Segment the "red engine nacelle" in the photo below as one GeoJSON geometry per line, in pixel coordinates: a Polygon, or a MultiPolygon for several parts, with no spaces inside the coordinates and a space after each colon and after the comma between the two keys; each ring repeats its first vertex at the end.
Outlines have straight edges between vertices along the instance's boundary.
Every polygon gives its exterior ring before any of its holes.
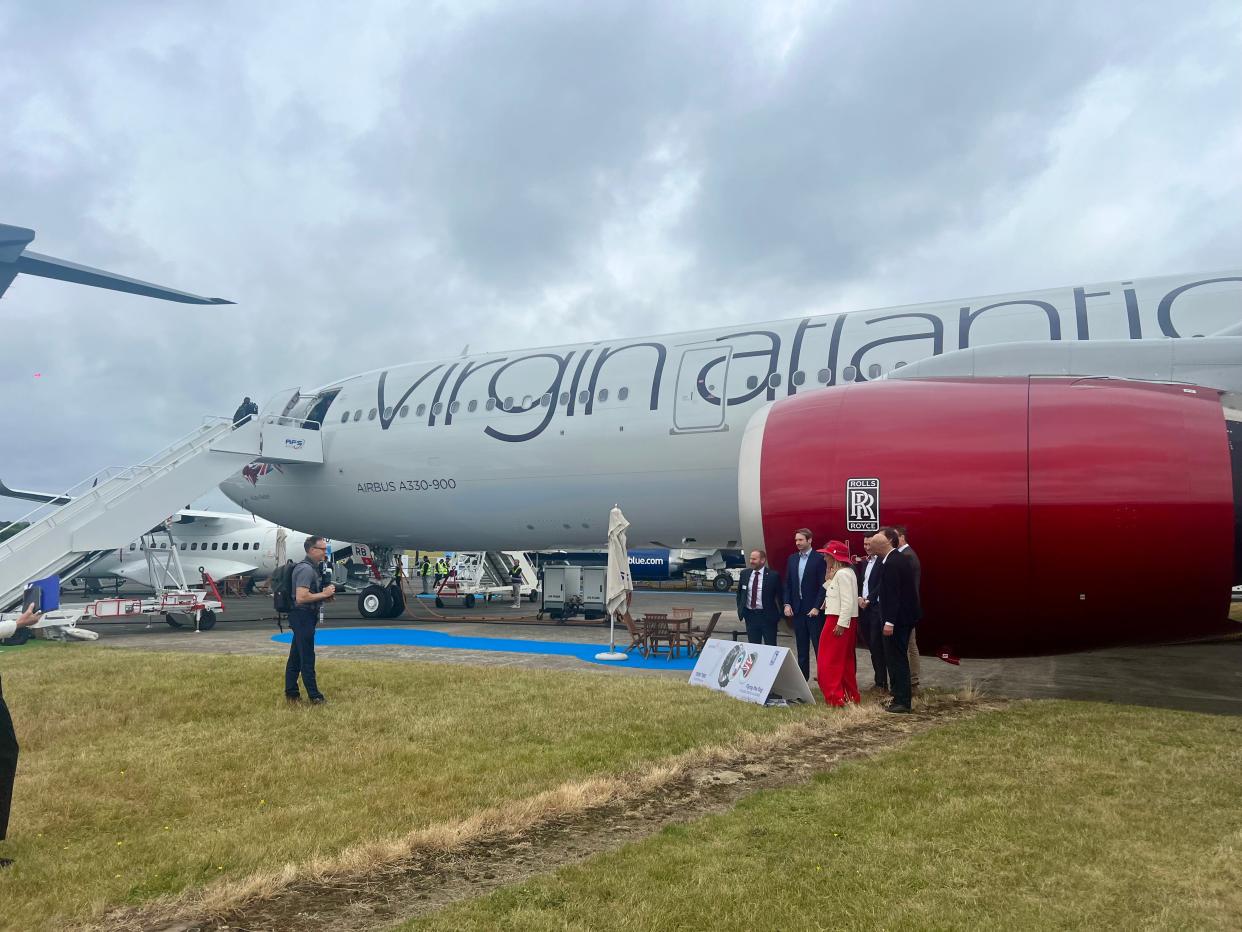
{"type": "Polygon", "coordinates": [[[1236,570],[1236,482],[1220,392],[1209,389],[1095,379],[1034,378],[988,380],[882,380],[797,396],[776,403],[751,420],[743,442],[739,486],[745,544],[765,540],[774,566],[782,572],[797,528],[811,527],[818,545],[836,536],[861,553],[864,533],[846,531],[847,479],[878,478],[880,522],[906,524],[921,561],[923,616],[917,635],[923,653],[981,657],[1043,654],[1212,636],[1239,629],[1227,616],[1236,570]]]}

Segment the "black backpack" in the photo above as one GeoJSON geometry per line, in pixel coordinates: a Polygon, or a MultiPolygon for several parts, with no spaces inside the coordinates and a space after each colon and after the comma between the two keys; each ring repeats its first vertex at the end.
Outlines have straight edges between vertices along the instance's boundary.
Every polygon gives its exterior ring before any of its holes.
{"type": "Polygon", "coordinates": [[[273,576],[271,585],[274,609],[279,613],[287,614],[294,608],[294,594],[292,588],[292,581],[293,571],[296,564],[289,560],[285,565],[277,569],[273,576]]]}

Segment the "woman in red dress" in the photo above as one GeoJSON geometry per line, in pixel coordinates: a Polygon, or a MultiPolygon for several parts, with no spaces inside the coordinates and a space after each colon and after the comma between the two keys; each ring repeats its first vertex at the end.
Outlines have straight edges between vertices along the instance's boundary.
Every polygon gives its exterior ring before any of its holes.
{"type": "Polygon", "coordinates": [[[847,544],[833,539],[820,552],[825,556],[828,566],[825,584],[825,599],[823,604],[824,624],[820,638],[817,660],[818,681],[826,702],[834,706],[842,706],[849,702],[861,702],[857,684],[855,647],[857,634],[858,596],[857,578],[850,564],[850,557],[847,544]]]}

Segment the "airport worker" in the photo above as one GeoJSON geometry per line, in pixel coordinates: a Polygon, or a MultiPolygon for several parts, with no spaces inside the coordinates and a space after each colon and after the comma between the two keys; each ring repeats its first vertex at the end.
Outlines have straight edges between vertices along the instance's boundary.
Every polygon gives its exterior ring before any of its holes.
{"type": "Polygon", "coordinates": [[[419,566],[419,573],[422,584],[422,591],[425,595],[429,592],[430,582],[430,578],[432,574],[432,569],[429,557],[424,555],[419,566]]]}
{"type": "Polygon", "coordinates": [[[889,687],[878,595],[878,589],[881,572],[879,561],[872,548],[872,539],[868,537],[862,541],[867,558],[859,564],[859,633],[865,643],[870,654],[874,676],[874,688],[887,691],[889,687]]]}
{"type": "Polygon", "coordinates": [[[247,395],[234,413],[233,420],[234,426],[238,426],[244,423],[254,415],[258,414],[258,407],[247,395]]]}
{"type": "Polygon", "coordinates": [[[292,638],[285,674],[285,691],[287,700],[292,703],[301,702],[298,680],[300,676],[311,704],[320,704],[326,701],[317,684],[315,664],[315,632],[317,624],[323,620],[323,605],[335,596],[335,585],[324,586],[319,567],[326,557],[327,543],[324,537],[312,536],[304,541],[305,558],[293,568],[291,588],[294,594],[294,606],[287,615],[292,638]]]}
{"type": "Polygon", "coordinates": [[[448,575],[448,564],[446,559],[442,557],[436,560],[435,569],[434,583],[437,588],[448,575]]]}
{"type": "Polygon", "coordinates": [[[512,608],[519,608],[521,604],[521,589],[523,582],[523,577],[521,565],[515,562],[511,570],[510,579],[513,599],[512,608]]]}
{"type": "Polygon", "coordinates": [[[915,585],[912,563],[906,555],[897,550],[899,539],[896,531],[887,526],[873,536],[873,548],[881,562],[879,596],[885,654],[892,700],[885,708],[888,712],[907,713],[911,711],[911,693],[908,653],[909,638],[921,615],[918,591],[915,585]]]}
{"type": "Polygon", "coordinates": [[[782,612],[781,580],[779,575],[768,567],[766,552],[762,550],[752,550],[749,555],[748,568],[742,571],[736,593],[737,611],[738,617],[745,625],[748,643],[776,646],[778,625],[782,612]]]}
{"type": "Polygon", "coordinates": [[[794,631],[799,669],[809,682],[813,673],[810,659],[812,655],[811,646],[818,654],[819,638],[823,623],[821,608],[823,601],[823,586],[826,574],[826,564],[822,555],[814,551],[812,531],[803,527],[795,533],[796,552],[789,557],[784,582],[784,615],[791,621],[794,631]]]}
{"type": "Polygon", "coordinates": [[[823,610],[824,631],[820,638],[817,657],[819,686],[827,703],[834,706],[844,706],[847,702],[860,703],[861,698],[857,687],[855,650],[858,626],[859,602],[857,577],[850,566],[849,548],[843,541],[831,540],[819,552],[825,556],[827,567],[823,610]]]}
{"type": "MultiPolygon", "coordinates": [[[[19,749],[11,717],[3,695],[3,685],[0,679],[0,842],[6,838],[19,749]]],[[[0,622],[0,640],[13,636],[17,629],[33,625],[43,616],[31,603],[16,620],[0,622]]],[[[11,859],[0,857],[0,869],[9,867],[12,863],[11,859]]]]}
{"type": "MultiPolygon", "coordinates": [[[[899,543],[898,548],[911,562],[913,570],[915,590],[919,592],[921,600],[921,564],[917,554],[908,543],[907,536],[907,528],[902,525],[895,525],[893,530],[897,531],[899,543]]],[[[918,690],[920,683],[921,662],[916,637],[916,631],[912,629],[908,649],[908,658],[911,674],[911,690],[918,690]]]]}

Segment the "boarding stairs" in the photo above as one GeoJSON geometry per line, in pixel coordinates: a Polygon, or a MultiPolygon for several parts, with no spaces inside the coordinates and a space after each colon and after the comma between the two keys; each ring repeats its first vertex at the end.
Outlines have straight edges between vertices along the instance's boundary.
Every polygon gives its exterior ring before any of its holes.
{"type": "Polygon", "coordinates": [[[486,552],[462,552],[457,554],[454,563],[458,585],[461,591],[477,594],[494,595],[511,593],[511,569],[516,564],[522,567],[522,595],[529,595],[538,589],[537,573],[534,566],[523,551],[490,551],[486,552]]]}
{"type": "Polygon", "coordinates": [[[235,427],[229,419],[211,418],[177,442],[138,465],[100,471],[16,521],[30,525],[0,544],[0,612],[18,604],[29,581],[55,575],[65,579],[80,574],[104,555],[147,533],[253,460],[285,464],[322,464],[323,458],[319,425],[293,417],[262,415],[235,427]]]}

